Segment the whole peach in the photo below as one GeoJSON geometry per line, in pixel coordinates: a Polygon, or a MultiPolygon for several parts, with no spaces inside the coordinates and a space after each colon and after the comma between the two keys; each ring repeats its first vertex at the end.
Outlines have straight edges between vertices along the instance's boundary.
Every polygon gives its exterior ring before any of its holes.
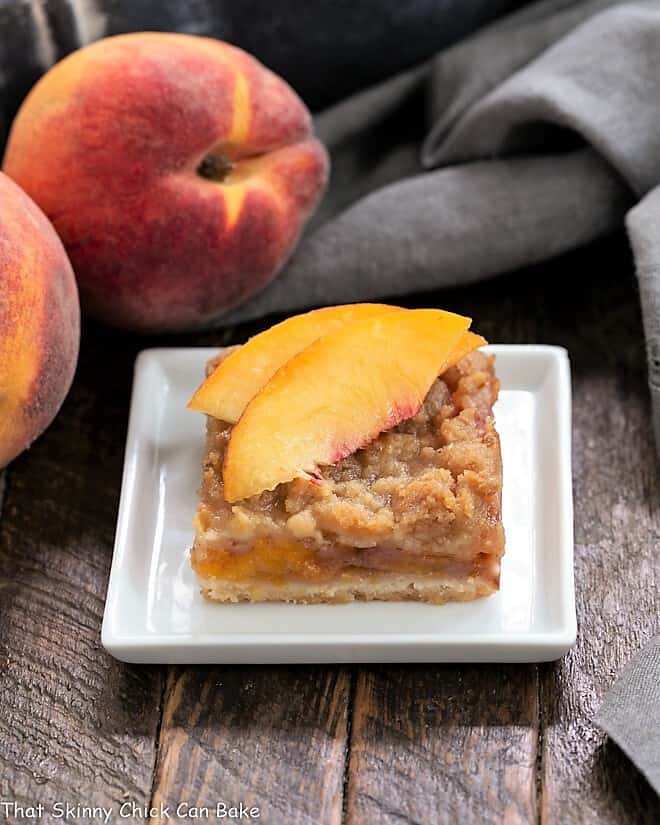
{"type": "Polygon", "coordinates": [[[79,303],[74,275],[65,251],[52,226],[38,207],[8,178],[0,172],[0,467],[4,466],[29,445],[51,422],[68,391],[76,366],[80,336],[79,303]]]}
{"type": "Polygon", "coordinates": [[[83,308],[106,322],[141,330],[180,329],[206,325],[266,285],[284,264],[325,187],[328,165],[326,151],[313,136],[309,112],[289,86],[248,54],[219,40],[173,33],[138,33],[106,38],[71,54],[48,72],[28,95],[13,124],[4,160],[3,170],[22,186],[52,220],[70,256],[78,280],[83,308]]]}

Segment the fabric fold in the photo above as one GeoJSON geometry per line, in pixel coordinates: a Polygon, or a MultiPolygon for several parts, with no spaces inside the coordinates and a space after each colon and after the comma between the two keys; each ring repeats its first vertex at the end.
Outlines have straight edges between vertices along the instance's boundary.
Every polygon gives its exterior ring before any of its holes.
{"type": "Polygon", "coordinates": [[[652,403],[655,413],[653,422],[656,444],[660,450],[660,187],[658,187],[629,212],[626,221],[627,229],[635,259],[646,339],[649,382],[652,403]]]}
{"type": "Polygon", "coordinates": [[[642,649],[624,669],[606,696],[598,712],[595,721],[617,744],[646,778],[656,792],[660,792],[660,636],[656,636],[642,649]]]}
{"type": "Polygon", "coordinates": [[[469,109],[439,145],[425,144],[426,154],[432,156],[435,165],[449,165],[486,157],[538,152],[551,152],[566,137],[558,130],[569,130],[601,154],[640,197],[660,182],[660,132],[657,128],[660,96],[660,74],[657,70],[657,47],[660,43],[660,8],[642,3],[630,3],[610,8],[581,23],[517,72],[511,75],[469,109]]]}
{"type": "Polygon", "coordinates": [[[581,23],[598,12],[619,4],[622,0],[592,0],[585,2],[552,0],[525,7],[522,11],[508,16],[459,44],[440,53],[433,62],[431,68],[432,86],[431,101],[432,126],[422,148],[422,159],[425,166],[431,168],[440,162],[438,155],[443,143],[462,115],[515,73],[523,69],[581,23]]]}
{"type": "Polygon", "coordinates": [[[422,291],[429,288],[467,283],[546,259],[586,243],[619,226],[631,202],[629,190],[593,150],[585,149],[568,154],[549,157],[528,157],[450,167],[407,179],[370,194],[321,228],[301,246],[292,263],[267,290],[231,315],[234,321],[250,320],[265,314],[321,304],[342,303],[422,291]]]}

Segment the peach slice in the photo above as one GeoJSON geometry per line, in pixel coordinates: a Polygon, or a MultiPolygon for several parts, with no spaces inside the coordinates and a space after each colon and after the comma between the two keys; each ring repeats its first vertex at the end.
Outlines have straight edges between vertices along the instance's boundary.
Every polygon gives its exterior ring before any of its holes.
{"type": "Polygon", "coordinates": [[[471,331],[468,331],[463,334],[447,362],[445,369],[453,366],[465,356],[482,346],[488,343],[485,338],[471,331]]]}
{"type": "Polygon", "coordinates": [[[259,494],[297,477],[317,475],[319,465],[333,464],[371,441],[379,434],[416,414],[433,382],[446,367],[460,339],[470,324],[470,319],[440,310],[422,309],[393,312],[350,323],[320,338],[286,362],[248,404],[230,436],[223,470],[225,499],[233,502],[259,494]]]}
{"type": "Polygon", "coordinates": [[[323,308],[292,317],[255,336],[221,362],[214,371],[197,390],[188,404],[189,408],[231,423],[238,421],[248,403],[276,372],[292,357],[322,336],[350,322],[362,320],[400,309],[392,306],[364,303],[323,308]]]}

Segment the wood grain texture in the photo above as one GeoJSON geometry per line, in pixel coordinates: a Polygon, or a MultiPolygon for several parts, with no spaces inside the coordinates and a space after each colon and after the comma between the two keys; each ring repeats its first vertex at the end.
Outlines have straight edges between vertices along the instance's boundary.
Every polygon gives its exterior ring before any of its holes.
{"type": "Polygon", "coordinates": [[[154,807],[169,806],[173,811],[182,799],[188,804],[216,809],[219,802],[259,808],[261,822],[309,825],[339,825],[341,817],[348,700],[350,680],[346,669],[322,667],[240,667],[228,667],[171,669],[168,677],[153,798],[154,807]]]}
{"type": "MultiPolygon", "coordinates": [[[[161,695],[161,675],[157,669],[124,666],[110,658],[100,646],[100,627],[114,534],[133,353],[87,342],[70,398],[50,430],[6,471],[6,487],[0,531],[0,799],[48,806],[58,801],[104,806],[131,798],[144,804],[150,796],[161,695]]],[[[47,813],[42,822],[60,821],[47,813]]]]}
{"type": "Polygon", "coordinates": [[[350,825],[390,823],[433,823],[437,825],[460,823],[535,823],[537,814],[535,777],[536,763],[537,709],[536,671],[534,666],[420,666],[367,668],[360,671],[355,696],[350,755],[346,822],[350,825]]]}

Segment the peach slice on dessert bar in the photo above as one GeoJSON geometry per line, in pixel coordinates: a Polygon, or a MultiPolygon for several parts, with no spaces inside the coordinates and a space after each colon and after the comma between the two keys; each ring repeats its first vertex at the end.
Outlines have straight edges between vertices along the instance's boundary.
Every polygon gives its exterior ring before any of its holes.
{"type": "MultiPolygon", "coordinates": [[[[188,404],[189,409],[201,412],[232,424],[237,422],[249,402],[267,382],[289,359],[324,335],[348,323],[403,309],[390,305],[363,303],[327,307],[291,317],[254,336],[222,360],[195,392],[188,404]]],[[[462,335],[446,366],[451,366],[470,352],[486,343],[484,338],[469,331],[462,335]]]]}
{"type": "Polygon", "coordinates": [[[253,337],[223,360],[196,391],[188,405],[192,409],[231,423],[237,422],[248,403],[267,382],[289,359],[324,335],[352,322],[399,310],[396,306],[362,303],[328,307],[293,316],[253,337]]]}
{"type": "Polygon", "coordinates": [[[486,339],[479,335],[468,330],[462,335],[451,354],[444,369],[448,369],[456,364],[463,358],[475,350],[487,344],[486,339]]]}
{"type": "Polygon", "coordinates": [[[440,310],[420,309],[386,313],[347,324],[323,336],[289,359],[250,401],[231,432],[224,461],[223,475],[225,500],[233,502],[252,497],[299,477],[314,477],[321,465],[332,465],[364,446],[383,432],[416,415],[434,381],[446,368],[471,322],[469,318],[440,310]]]}

